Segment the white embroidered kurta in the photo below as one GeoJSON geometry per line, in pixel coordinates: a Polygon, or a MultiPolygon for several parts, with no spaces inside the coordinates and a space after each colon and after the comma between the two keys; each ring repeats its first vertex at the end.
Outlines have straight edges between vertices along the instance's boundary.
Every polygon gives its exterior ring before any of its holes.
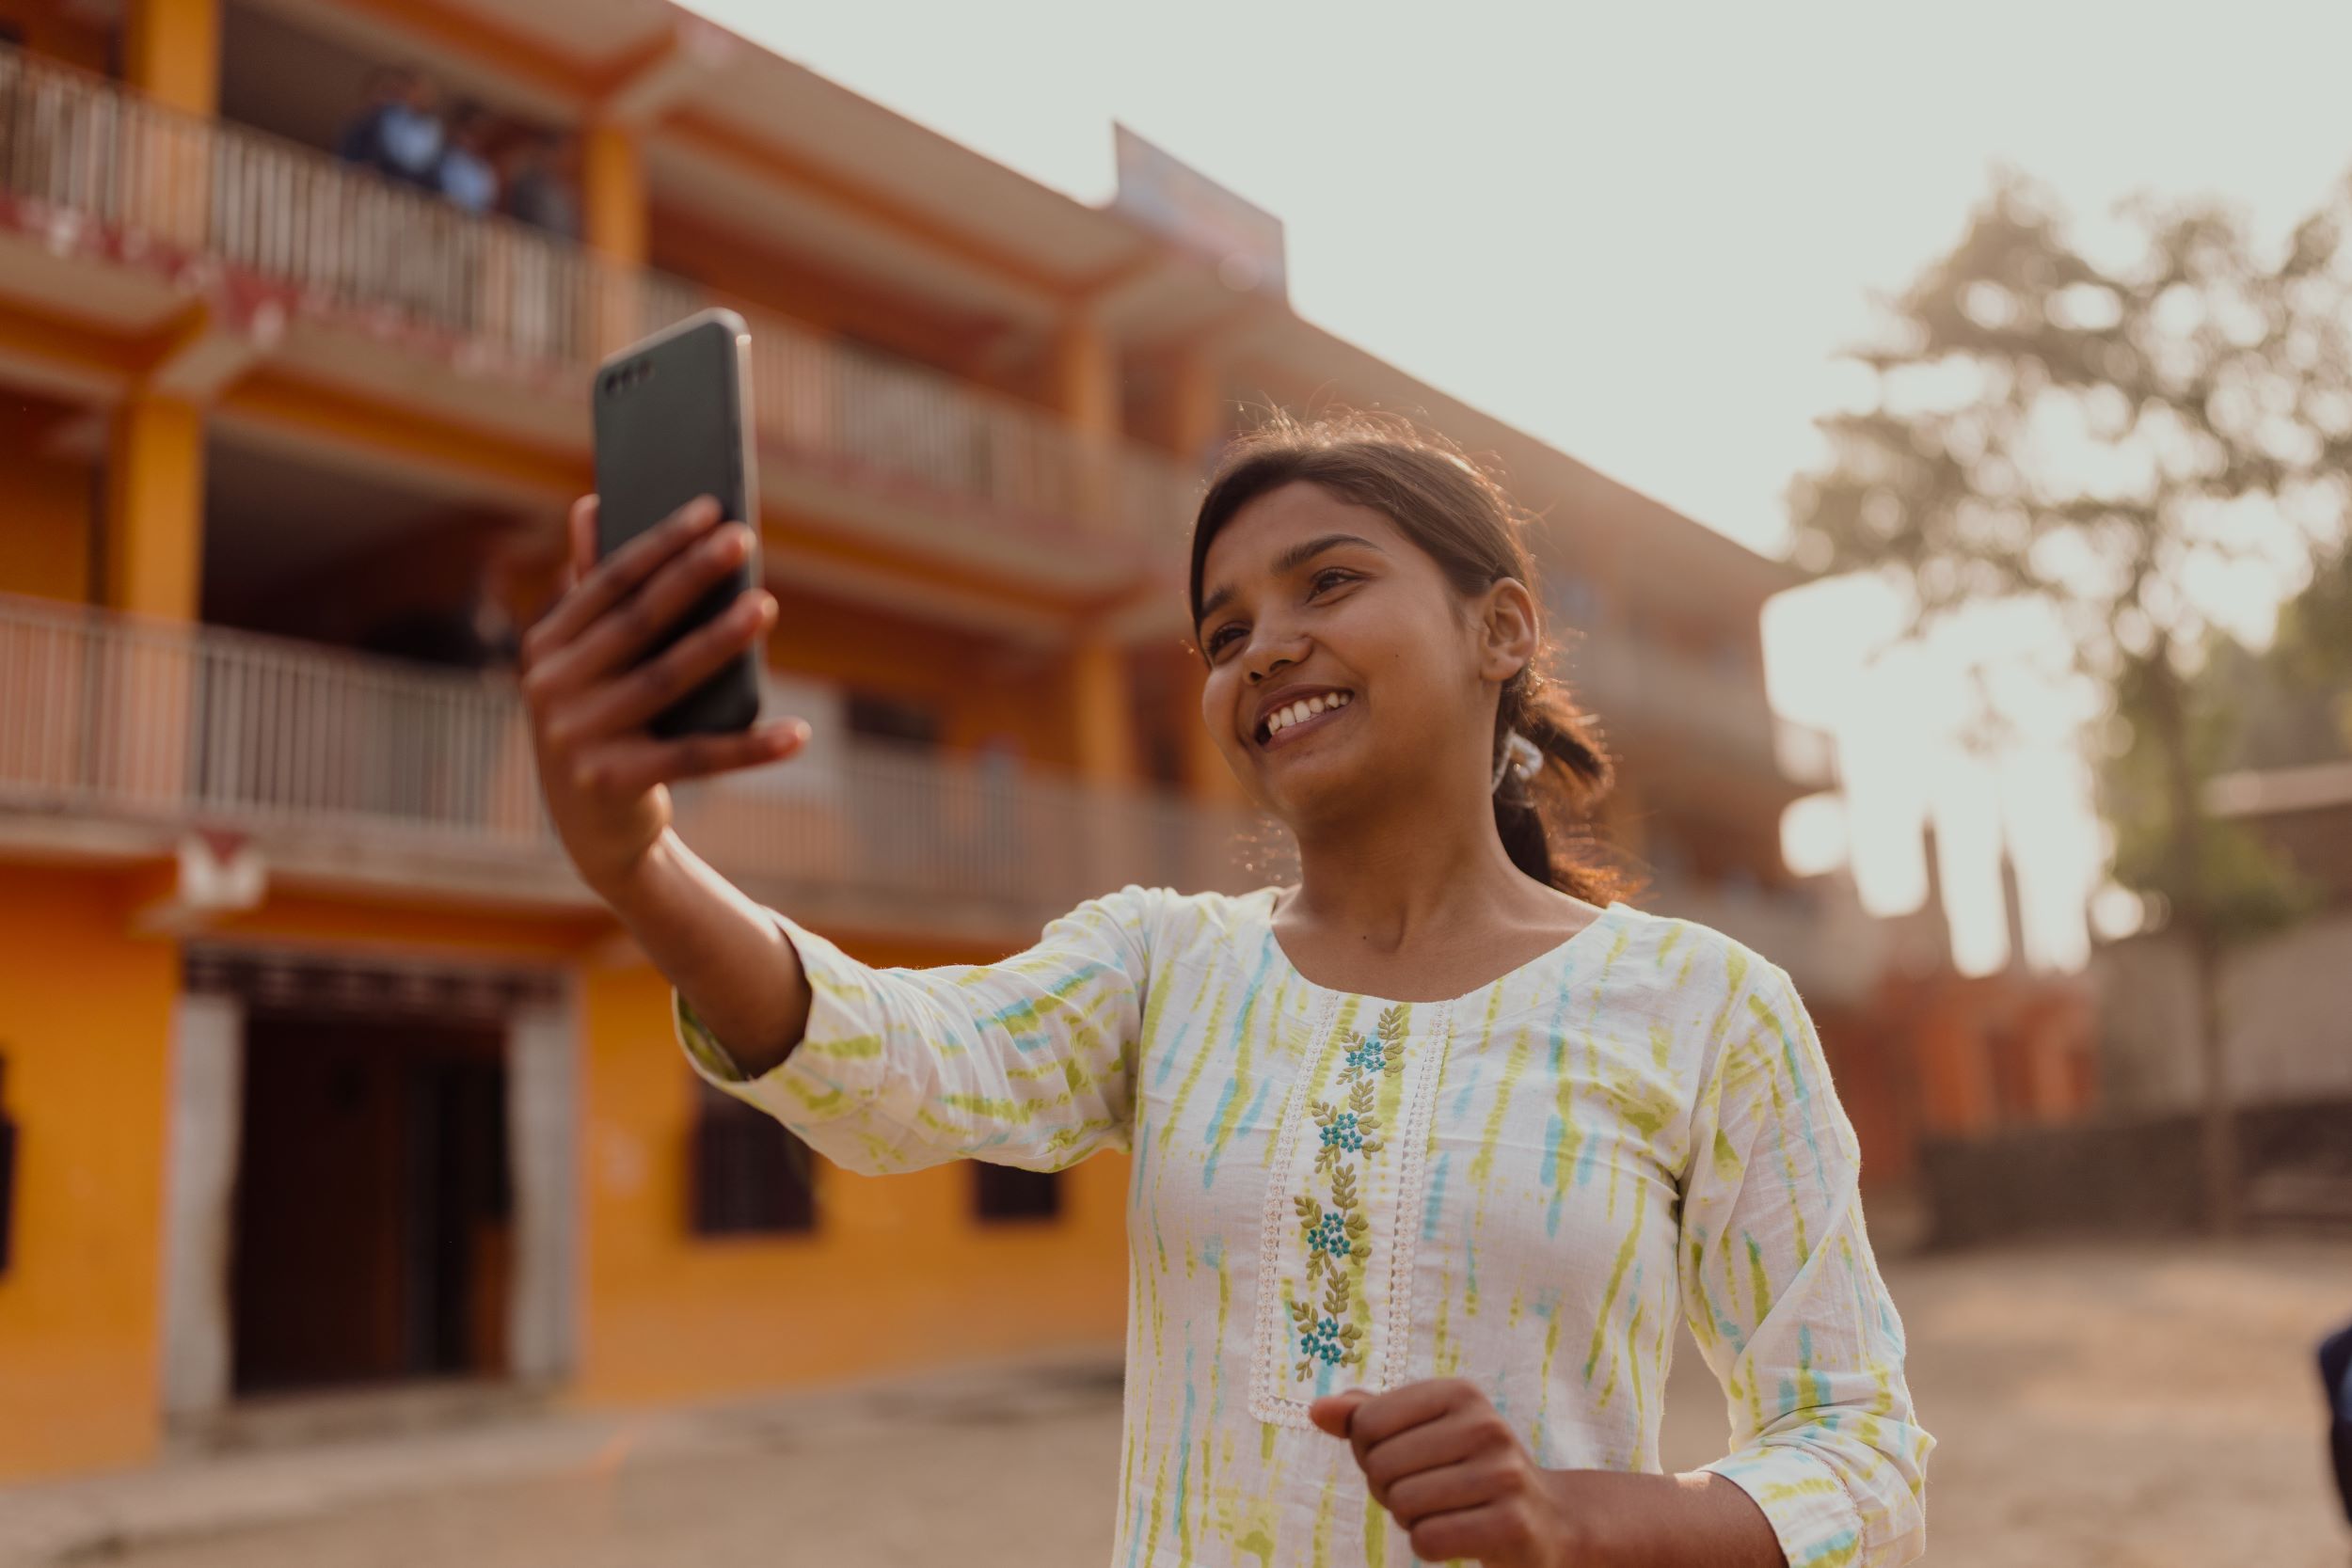
{"type": "Polygon", "coordinates": [[[1105,1148],[1131,1150],[1126,1398],[1113,1568],[1412,1563],[1408,1536],[1371,1497],[1347,1446],[1308,1424],[1309,1400],[1449,1375],[1476,1382],[1545,1466],[1656,1470],[1661,1401],[1677,1319],[1687,1322],[1727,1396],[1733,1441],[1715,1468],[1757,1500],[1795,1568],[1905,1562],[1923,1549],[1926,1432],[1915,1422],[1903,1374],[1903,1331],[1869,1249],[1856,1190],[1858,1153],[1804,1008],[1784,972],[1711,929],[1616,905],[1562,946],[1451,1002],[1395,1002],[1316,986],[1289,964],[1271,928],[1274,894],[1185,895],[1131,886],[1056,920],[1035,947],[994,965],[869,969],[781,915],[816,995],[805,1037],[780,1068],[743,1082],[681,1002],[680,1033],[698,1069],[850,1170],[880,1175],[966,1157],[1036,1169],[1063,1168],[1105,1148]]]}

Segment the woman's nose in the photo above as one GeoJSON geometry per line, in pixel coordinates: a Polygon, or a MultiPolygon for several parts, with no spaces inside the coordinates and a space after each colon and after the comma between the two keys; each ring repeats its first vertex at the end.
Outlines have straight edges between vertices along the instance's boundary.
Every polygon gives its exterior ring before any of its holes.
{"type": "Polygon", "coordinates": [[[1248,650],[1247,670],[1250,685],[1261,684],[1287,666],[1296,663],[1303,655],[1296,639],[1253,638],[1251,647],[1248,650]]]}

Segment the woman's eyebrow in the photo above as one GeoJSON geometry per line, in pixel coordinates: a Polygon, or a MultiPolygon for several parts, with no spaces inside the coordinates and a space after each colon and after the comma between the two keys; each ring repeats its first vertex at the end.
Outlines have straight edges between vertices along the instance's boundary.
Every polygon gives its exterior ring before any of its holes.
{"type": "Polygon", "coordinates": [[[1277,574],[1287,573],[1327,550],[1345,545],[1360,546],[1379,553],[1379,546],[1368,539],[1352,534],[1335,533],[1314,538],[1295,546],[1281,554],[1273,564],[1277,574]]]}
{"type": "MultiPolygon", "coordinates": [[[[1286,574],[1321,553],[1343,546],[1359,546],[1378,553],[1384,553],[1375,543],[1360,536],[1343,533],[1334,533],[1315,537],[1294,546],[1282,552],[1272,564],[1275,575],[1286,574]]],[[[1235,591],[1226,584],[1205,597],[1196,626],[1202,624],[1232,598],[1235,591]]]]}

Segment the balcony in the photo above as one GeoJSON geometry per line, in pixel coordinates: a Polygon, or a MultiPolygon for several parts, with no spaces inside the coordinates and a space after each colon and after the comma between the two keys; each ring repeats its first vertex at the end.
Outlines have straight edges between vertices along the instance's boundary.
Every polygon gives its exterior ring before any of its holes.
{"type": "MultiPolygon", "coordinates": [[[[510,676],[458,674],[237,632],[142,621],[79,607],[0,596],[0,818],[8,834],[46,852],[153,859],[197,830],[251,842],[276,875],[309,885],[449,895],[475,902],[553,909],[586,905],[539,807],[525,716],[510,676]]],[[[680,834],[753,895],[824,921],[983,941],[1025,940],[1054,915],[1124,882],[1235,891],[1258,884],[1236,862],[1255,832],[1249,819],[1160,796],[1106,792],[984,761],[822,736],[808,757],[758,775],[684,787],[676,793],[680,834]]]]}
{"type": "Polygon", "coordinates": [[[502,218],[484,218],[267,134],[162,108],[107,81],[0,46],[0,280],[76,316],[158,319],[158,298],[132,299],[119,278],[140,274],[163,304],[202,301],[272,359],[303,377],[347,380],[361,394],[406,388],[488,430],[579,448],[589,372],[602,354],[715,302],[733,305],[751,323],[754,409],[767,490],[804,510],[850,515],[864,532],[984,564],[1004,562],[1006,546],[1032,546],[1021,567],[1089,588],[1177,552],[1198,488],[1196,476],[1149,448],[1090,440],[1053,415],[934,372],[848,350],[783,318],[712,296],[685,280],[611,264],[582,247],[502,218]],[[419,382],[419,357],[462,372],[419,382]]]}
{"type": "MultiPolygon", "coordinates": [[[[252,843],[277,874],[311,886],[442,895],[514,907],[585,907],[589,897],[571,874],[541,812],[524,714],[511,676],[460,674],[228,630],[137,620],[87,608],[0,595],[0,834],[50,853],[154,859],[196,830],[252,843]]],[[[1241,892],[1291,870],[1263,822],[1164,796],[1113,793],[1025,773],[1009,764],[818,736],[803,758],[762,773],[679,788],[675,798],[681,836],[753,895],[819,921],[991,942],[1020,941],[1083,899],[1128,883],[1241,892]]],[[[1791,972],[1811,996],[1853,997],[1874,979],[1881,959],[1875,922],[1801,892],[1742,892],[1666,879],[1642,907],[1702,922],[1742,941],[1791,972]]]]}

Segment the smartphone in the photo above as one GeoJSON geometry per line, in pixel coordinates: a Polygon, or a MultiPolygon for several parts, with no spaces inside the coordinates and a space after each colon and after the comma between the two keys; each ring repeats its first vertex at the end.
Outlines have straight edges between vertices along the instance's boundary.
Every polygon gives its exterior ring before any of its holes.
{"type": "MultiPolygon", "coordinates": [[[[732,310],[706,309],[612,356],[598,366],[592,390],[595,483],[599,501],[597,549],[601,560],[699,496],[716,497],[723,517],[752,527],[755,542],[744,563],[694,604],[638,661],[644,663],[720,614],[761,580],[748,373],[749,336],[744,321],[732,310]]],[[[759,712],[761,650],[755,644],[654,718],[647,729],[660,737],[747,730],[759,712]]]]}

